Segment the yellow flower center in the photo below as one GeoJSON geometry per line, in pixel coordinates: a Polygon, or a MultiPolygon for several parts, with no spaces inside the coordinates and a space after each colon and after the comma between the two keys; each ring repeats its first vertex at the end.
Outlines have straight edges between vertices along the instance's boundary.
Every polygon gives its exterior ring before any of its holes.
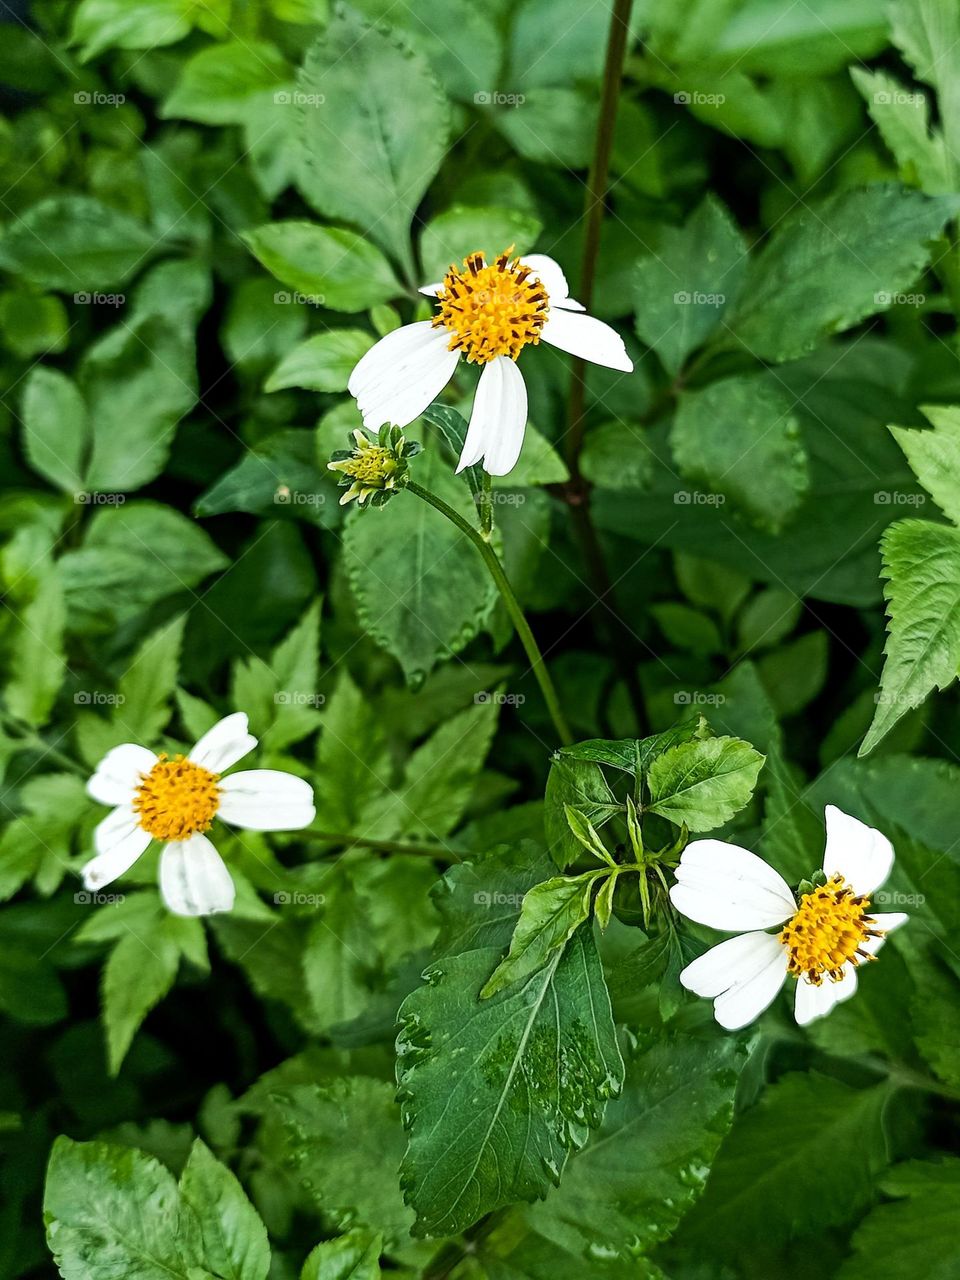
{"type": "Polygon", "coordinates": [[[361,449],[342,465],[342,470],[348,475],[361,482],[379,484],[387,482],[396,468],[396,460],[389,450],[380,446],[374,446],[361,449]]]}
{"type": "Polygon", "coordinates": [[[219,776],[179,755],[170,760],[162,753],[150,772],[141,776],[142,781],[133,801],[133,807],[139,816],[139,825],[155,839],[167,841],[185,840],[196,832],[207,831],[220,805],[219,776]]]}
{"type": "Polygon", "coordinates": [[[839,981],[843,975],[843,967],[848,961],[856,967],[862,959],[873,960],[873,956],[862,949],[867,938],[882,936],[882,932],[874,928],[875,921],[867,913],[871,904],[868,898],[855,895],[842,876],[834,875],[825,884],[802,896],[797,911],[777,936],[789,952],[788,971],[798,978],[804,976],[815,985],[821,985],[825,973],[832,981],[839,981]]]}
{"type": "Polygon", "coordinates": [[[440,310],[433,320],[434,327],[444,327],[451,333],[450,350],[461,350],[468,361],[482,364],[504,355],[516,359],[525,344],[538,344],[549,310],[548,295],[539,280],[531,276],[529,268],[509,256],[512,250],[507,250],[490,265],[486,265],[482,253],[473,253],[464,260],[463,270],[450,266],[437,297],[440,310]]]}

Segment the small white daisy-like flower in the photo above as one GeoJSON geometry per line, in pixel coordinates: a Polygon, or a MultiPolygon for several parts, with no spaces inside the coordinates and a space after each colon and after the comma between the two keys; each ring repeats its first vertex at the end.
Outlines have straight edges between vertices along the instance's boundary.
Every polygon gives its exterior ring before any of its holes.
{"type": "Polygon", "coordinates": [[[904,913],[871,913],[869,896],[885,882],[894,862],[894,849],[885,835],[829,805],[825,811],[827,839],[822,871],[795,896],[778,872],[753,853],[724,841],[705,839],[690,843],[682,854],[670,896],[675,909],[694,922],[739,934],[713,947],[680,972],[681,985],[701,996],[714,999],[716,1021],[731,1031],[755,1020],[774,1000],[789,975],[796,979],[795,1017],[801,1026],[827,1014],[836,1004],[856,994],[858,964],[875,959],[886,935],[907,921],[904,913]]]}
{"type": "Polygon", "coordinates": [[[127,872],[154,839],[165,842],[160,859],[160,890],[168,908],[177,915],[200,916],[231,910],[236,890],[222,858],[205,834],[216,817],[238,828],[261,831],[296,830],[310,825],[315,813],[312,788],[305,780],[283,771],[260,769],[220,775],[257,746],[257,739],[249,733],[246,713],[227,715],[203,735],[186,757],[159,755],[137,744],[121,744],[107,753],[86,786],[89,795],[99,803],[116,806],[93,832],[97,854],[82,870],[85,889],[95,892],[127,872]]]}
{"type": "Polygon", "coordinates": [[[369,430],[389,423],[405,428],[439,395],[452,376],[461,357],[483,366],[458,470],[482,461],[487,473],[504,476],[514,468],[522,446],[527,415],[527,391],[516,361],[523,348],[543,341],[596,364],[631,373],[633,366],[620,336],[610,326],[584,313],[582,305],[570,298],[568,285],[560,266],[546,255],[532,254],[513,259],[509,249],[488,265],[480,252],[469,255],[460,269],[452,265],[442,281],[423,287],[421,292],[436,299],[439,309],[432,320],[413,323],[390,332],[359,360],[347,383],[369,430]]]}

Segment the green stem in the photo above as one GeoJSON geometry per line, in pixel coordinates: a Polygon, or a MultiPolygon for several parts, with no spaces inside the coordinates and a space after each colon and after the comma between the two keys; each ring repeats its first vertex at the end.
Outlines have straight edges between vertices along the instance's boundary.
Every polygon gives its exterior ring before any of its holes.
{"type": "Polygon", "coordinates": [[[481,535],[488,543],[492,537],[493,525],[492,476],[483,470],[481,485],[480,518],[480,527],[481,535]]]}
{"type": "MultiPolygon", "coordinates": [[[[594,155],[588,177],[585,210],[584,248],[580,281],[579,299],[588,311],[592,298],[599,252],[602,223],[607,193],[610,160],[616,123],[619,93],[622,77],[633,0],[614,0],[608,39],[594,155]]],[[[567,461],[574,481],[580,481],[579,461],[585,428],[585,362],[579,357],[573,361],[567,444],[567,461]]]]}
{"type": "Polygon", "coordinates": [[[436,845],[392,840],[383,840],[346,834],[321,832],[317,833],[310,832],[310,839],[348,848],[365,848],[384,852],[426,857],[454,863],[469,859],[471,854],[436,845]]]}
{"type": "Polygon", "coordinates": [[[22,748],[35,750],[73,772],[86,776],[90,772],[83,765],[48,742],[31,726],[5,711],[0,711],[0,715],[9,731],[16,736],[22,748]]]}
{"type": "Polygon", "coordinates": [[[455,525],[477,548],[492,577],[514,625],[529,660],[531,670],[538,683],[558,736],[563,745],[572,744],[573,738],[564,716],[557,693],[531,629],[495,552],[490,543],[455,510],[441,498],[413,481],[407,483],[408,490],[431,505],[455,525]]]}

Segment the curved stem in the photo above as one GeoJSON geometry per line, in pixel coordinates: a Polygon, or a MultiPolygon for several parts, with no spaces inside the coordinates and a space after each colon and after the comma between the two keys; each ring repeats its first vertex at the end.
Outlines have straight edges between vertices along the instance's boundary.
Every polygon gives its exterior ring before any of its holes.
{"type": "Polygon", "coordinates": [[[484,470],[482,474],[480,512],[480,528],[481,534],[485,541],[489,542],[492,536],[493,526],[492,476],[484,470]]]}
{"type": "Polygon", "coordinates": [[[572,744],[573,738],[562,711],[557,693],[531,629],[518,602],[500,561],[489,542],[454,509],[441,498],[411,480],[406,486],[408,490],[431,505],[455,525],[476,547],[490,572],[526,652],[532,672],[537,681],[558,736],[563,745],[572,744]]]}

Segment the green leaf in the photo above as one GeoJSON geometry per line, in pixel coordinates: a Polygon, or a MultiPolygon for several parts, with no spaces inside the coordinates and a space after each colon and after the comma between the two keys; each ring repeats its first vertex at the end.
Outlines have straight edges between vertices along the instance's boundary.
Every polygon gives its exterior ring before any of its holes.
{"type": "Polygon", "coordinates": [[[81,54],[82,61],[90,61],[109,46],[127,49],[149,49],[175,43],[187,35],[193,23],[194,13],[201,6],[193,6],[183,0],[81,0],[74,13],[70,42],[84,44],[81,54]]]}
{"type": "Polygon", "coordinates": [[[747,264],[747,249],[738,228],[722,204],[710,194],[697,208],[682,228],[665,228],[656,253],[639,259],[635,276],[635,320],[638,336],[656,351],[668,373],[676,375],[689,355],[700,346],[720,327],[726,309],[732,309],[739,297],[747,264]]]}
{"type": "Polygon", "coordinates": [[[373,344],[373,339],[365,330],[339,329],[312,336],[291,350],[268,378],[264,389],[269,392],[294,387],[321,392],[343,392],[347,390],[347,381],[355,365],[373,344]]]}
{"type": "Polygon", "coordinates": [[[544,1195],[549,1180],[558,1181],[569,1152],[582,1146],[590,1130],[600,1123],[606,1101],[620,1092],[623,1068],[600,966],[589,925],[582,927],[545,967],[518,985],[483,1002],[478,995],[499,955],[495,949],[485,948],[442,958],[427,973],[428,984],[408,997],[400,1009],[397,1072],[409,1142],[400,1175],[405,1195],[417,1213],[417,1234],[456,1234],[499,1206],[544,1195]]]}
{"type": "Polygon", "coordinates": [[[120,938],[107,960],[102,977],[102,1007],[107,1046],[108,1070],[112,1076],[118,1073],[135,1034],[146,1016],[172,988],[179,967],[180,953],[173,940],[160,930],[154,928],[146,940],[131,932],[120,938]]]}
{"type": "Polygon", "coordinates": [[[272,434],[244,453],[236,465],[227,470],[195,502],[196,515],[207,516],[236,511],[268,516],[288,515],[321,526],[329,525],[328,506],[336,507],[335,490],[328,473],[321,470],[315,433],[301,428],[290,428],[272,434]]]}
{"type": "MultiPolygon", "coordinates": [[[[343,539],[344,560],[361,623],[370,636],[398,660],[411,685],[421,681],[440,659],[460,651],[479,630],[493,605],[496,590],[477,550],[455,526],[426,502],[405,492],[390,504],[388,532],[381,511],[353,511],[345,524],[343,539]]],[[[416,460],[416,481],[446,501],[465,519],[476,524],[476,514],[465,491],[438,453],[429,451],[416,460]]]]}
{"type": "Polygon", "coordinates": [[[391,763],[386,736],[373,701],[361,691],[344,667],[340,672],[333,692],[324,705],[314,784],[319,827],[328,831],[346,833],[366,830],[368,816],[390,781],[391,763]]]}
{"type": "Polygon", "coordinates": [[[580,856],[580,843],[571,830],[567,816],[567,805],[576,808],[589,822],[598,827],[615,815],[623,812],[623,806],[615,797],[600,768],[592,759],[583,761],[563,750],[553,756],[546,786],[544,820],[548,845],[558,867],[563,868],[580,856]]]}
{"type": "Polygon", "coordinates": [[[319,708],[324,700],[317,691],[320,614],[319,601],[315,601],[305,612],[300,621],[274,650],[269,663],[255,656],[235,664],[232,685],[233,703],[248,712],[251,730],[268,750],[281,750],[316,730],[320,720],[319,708]]]}
{"type": "Polygon", "coordinates": [[[890,7],[891,32],[894,43],[900,48],[906,61],[911,65],[917,78],[937,88],[938,111],[944,136],[950,188],[956,190],[960,150],[960,52],[960,17],[955,8],[938,0],[896,0],[890,7]]]}
{"type": "Polygon", "coordinates": [[[32,468],[65,492],[76,495],[83,488],[86,454],[89,444],[91,429],[84,400],[72,379],[55,369],[39,366],[30,373],[24,386],[22,412],[24,449],[32,468]]]}
{"type": "MultiPolygon", "coordinates": [[[[348,312],[361,311],[394,298],[401,290],[389,264],[380,251],[355,232],[344,228],[325,226],[303,221],[285,221],[272,223],[244,233],[243,238],[252,253],[273,276],[315,305],[348,312]]],[[[280,301],[293,301],[278,293],[280,301]]]]}
{"type": "Polygon", "coordinates": [[[5,229],[0,237],[0,266],[35,284],[69,292],[109,289],[124,283],[146,262],[156,249],[155,240],[146,229],[132,218],[89,196],[66,195],[52,197],[32,207],[5,229]]]}
{"type": "Polygon", "coordinates": [[[604,423],[590,429],[587,435],[581,459],[581,472],[593,485],[616,490],[639,491],[648,487],[653,473],[653,455],[643,428],[620,420],[604,423]]]}
{"type": "Polygon", "coordinates": [[[274,92],[291,81],[293,70],[275,46],[263,40],[238,39],[212,45],[202,49],[185,63],[178,82],[158,113],[165,118],[184,118],[211,125],[244,124],[252,98],[263,94],[276,112],[291,111],[289,96],[274,92]]]}
{"type": "Polygon", "coordinates": [[[565,805],[564,809],[570,829],[576,838],[588,852],[602,861],[612,866],[616,865],[598,833],[590,821],[581,811],[570,805],[565,805]]]}
{"type": "Polygon", "coordinates": [[[909,184],[919,186],[926,194],[940,194],[950,191],[949,161],[942,136],[939,132],[930,133],[928,121],[928,100],[925,94],[911,91],[899,81],[881,71],[871,71],[855,66],[850,68],[850,75],[863,97],[869,114],[896,160],[901,178],[909,184]]]}
{"type": "Polygon", "coordinates": [[[369,825],[379,836],[424,836],[438,841],[456,827],[473,792],[477,776],[489,751],[498,720],[499,704],[487,698],[445,720],[410,757],[400,785],[385,792],[378,803],[371,806],[369,825]]]}
{"type": "Polygon", "coordinates": [[[764,375],[721,379],[702,390],[682,393],[671,430],[671,445],[679,470],[691,483],[723,495],[756,526],[775,533],[795,515],[810,486],[808,461],[792,399],[764,375]]]}
{"type": "Polygon", "coordinates": [[[85,477],[85,488],[92,491],[127,492],[150,482],[163,470],[179,422],[196,401],[196,365],[193,332],[161,315],[147,315],[130,325],[120,325],[87,350],[79,368],[78,381],[86,403],[93,434],[91,452],[85,477]]]}
{"type": "Polygon", "coordinates": [[[31,725],[38,726],[47,723],[66,671],[63,637],[66,616],[61,580],[52,572],[45,573],[32,600],[17,610],[16,623],[9,660],[9,678],[4,695],[9,712],[31,725]]]}
{"type": "Polygon", "coordinates": [[[960,408],[952,407],[927,406],[922,410],[933,425],[933,430],[910,429],[893,426],[889,429],[906,456],[911,468],[944,513],[954,524],[960,526],[960,408]]]}
{"type": "Polygon", "coordinates": [[[668,1236],[702,1192],[714,1158],[730,1124],[738,1078],[747,1056],[736,1036],[675,1034],[631,1055],[623,1095],[609,1105],[602,1127],[570,1164],[560,1187],[550,1192],[544,1203],[524,1209],[524,1217],[537,1232],[577,1255],[634,1258],[668,1236]]]}
{"type": "Polygon", "coordinates": [[[455,205],[430,220],[425,226],[421,237],[420,248],[424,280],[431,282],[441,280],[451,265],[460,265],[467,255],[480,250],[489,262],[513,245],[514,254],[521,255],[531,251],[542,229],[540,220],[525,212],[508,208],[455,205]]]}
{"type": "Polygon", "coordinates": [[[689,1249],[709,1248],[712,1256],[732,1260],[743,1256],[743,1251],[769,1245],[808,1231],[821,1232],[850,1220],[871,1198],[873,1181],[887,1160],[881,1116],[890,1094],[886,1084],[857,1090],[830,1078],[813,1073],[788,1075],[766,1088],[758,1104],[740,1118],[715,1164],[705,1192],[684,1223],[680,1238],[689,1249]]]}
{"type": "Polygon", "coordinates": [[[68,606],[71,630],[101,633],[115,629],[118,622],[142,617],[153,603],[197,586],[202,580],[227,567],[227,559],[202,528],[175,509],[156,502],[136,501],[117,506],[98,506],[89,523],[82,547],[65,552],[58,564],[68,606]]]}
{"type": "Polygon", "coordinates": [[[881,1188],[894,1201],[874,1207],[853,1236],[853,1253],[837,1274],[839,1280],[859,1280],[867,1271],[873,1280],[900,1280],[919,1271],[933,1280],[949,1280],[956,1269],[956,1236],[953,1228],[960,1206],[960,1160],[947,1155],[937,1163],[914,1160],[895,1165],[882,1180],[881,1188]]]}
{"type": "Polygon", "coordinates": [[[748,803],[765,758],[746,742],[732,737],[718,737],[676,745],[656,758],[646,773],[651,802],[645,807],[679,825],[683,823],[693,832],[707,831],[722,825],[748,803]]]}
{"type": "Polygon", "coordinates": [[[309,50],[297,84],[306,102],[319,97],[320,107],[304,106],[301,115],[302,166],[298,185],[307,200],[323,215],[356,223],[405,264],[410,264],[410,226],[414,213],[446,153],[450,109],[425,59],[405,46],[391,32],[368,25],[346,6],[337,8],[328,28],[309,50]],[[361,97],[355,92],[358,83],[366,87],[361,97]]]}
{"type": "Polygon", "coordinates": [[[337,1238],[317,1245],[308,1257],[301,1272],[300,1280],[379,1280],[381,1273],[379,1259],[382,1247],[381,1235],[361,1230],[353,1230],[337,1238]]]}
{"type": "Polygon", "coordinates": [[[960,205],[955,196],[929,197],[897,186],[877,184],[862,190],[842,190],[817,206],[802,206],[781,223],[751,265],[736,312],[728,321],[733,333],[756,358],[778,362],[808,353],[826,336],[843,330],[890,305],[894,295],[913,284],[930,259],[932,243],[960,205]],[[872,229],[869,238],[862,235],[865,225],[872,229]]]}
{"type": "Polygon", "coordinates": [[[401,1199],[396,1173],[403,1149],[403,1132],[392,1082],[356,1076],[336,1080],[325,1086],[301,1085],[271,1093],[271,1110],[285,1135],[281,1154],[310,1201],[341,1230],[362,1227],[382,1234],[388,1246],[399,1239],[408,1242],[413,1216],[401,1199]]]}
{"type": "Polygon", "coordinates": [[[171,702],[176,685],[185,618],[178,617],[148,636],[136,653],[129,667],[118,683],[119,703],[115,717],[130,740],[146,743],[154,741],[165,726],[171,713],[171,702]]]}
{"type": "Polygon", "coordinates": [[[234,1174],[216,1159],[204,1143],[198,1139],[193,1144],[179,1183],[182,1197],[192,1208],[196,1216],[202,1239],[203,1266],[222,1280],[265,1280],[270,1267],[270,1251],[266,1230],[234,1174]]]}
{"type": "Polygon", "coordinates": [[[119,1275],[131,1280],[191,1280],[191,1270],[200,1264],[200,1233],[192,1211],[182,1204],[172,1174],[156,1160],[134,1149],[95,1142],[77,1143],[65,1137],[56,1138],[47,1171],[44,1204],[47,1241],[63,1280],[112,1280],[119,1275]]]}
{"type": "Polygon", "coordinates": [[[493,112],[493,121],[522,159],[556,168],[582,168],[589,163],[595,133],[597,109],[595,99],[583,92],[567,87],[537,87],[522,95],[523,102],[511,102],[493,112]]]}
{"type": "Polygon", "coordinates": [[[539,884],[526,893],[507,956],[500,963],[480,991],[480,999],[485,1000],[541,969],[557,949],[565,946],[572,935],[590,916],[593,886],[602,873],[593,872],[573,878],[557,877],[539,884]]]}
{"type": "Polygon", "coordinates": [[[888,630],[885,659],[873,722],[858,752],[862,756],[869,753],[907,711],[920,705],[934,688],[942,690],[956,678],[960,657],[960,531],[920,520],[904,520],[889,526],[881,542],[888,614],[888,630]]]}

